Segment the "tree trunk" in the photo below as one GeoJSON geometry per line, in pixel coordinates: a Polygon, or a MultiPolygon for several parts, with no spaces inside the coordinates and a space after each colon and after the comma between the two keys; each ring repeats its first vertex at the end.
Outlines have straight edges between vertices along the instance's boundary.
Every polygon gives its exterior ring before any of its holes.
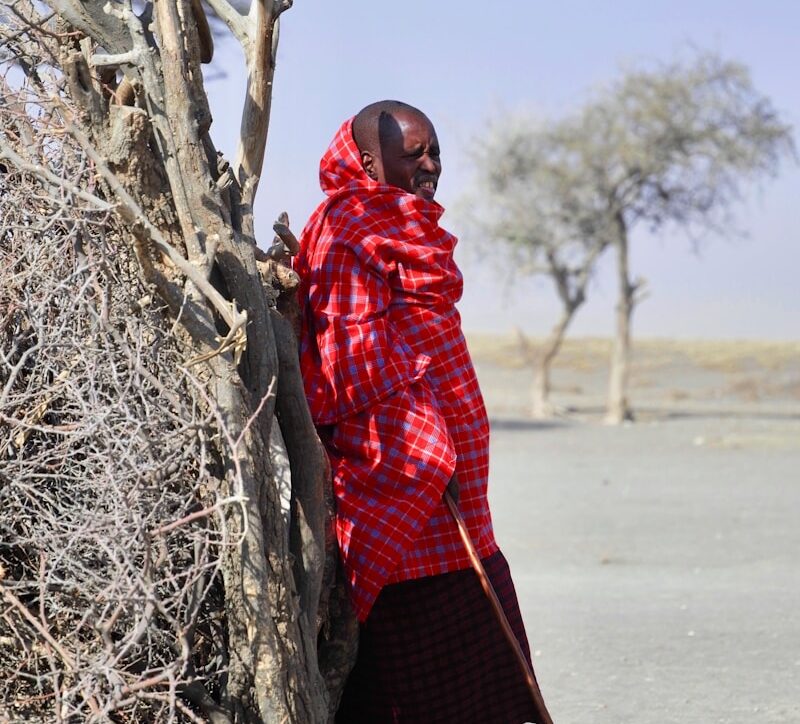
{"type": "Polygon", "coordinates": [[[635,301],[636,286],[630,281],[629,270],[627,227],[621,213],[617,217],[617,235],[615,243],[617,253],[618,299],[616,310],[616,334],[612,349],[607,406],[605,420],[606,424],[617,425],[634,418],[627,398],[629,377],[631,322],[635,301]]]}
{"type": "Polygon", "coordinates": [[[532,407],[531,411],[533,419],[547,419],[553,417],[555,409],[550,400],[550,373],[552,361],[556,356],[563,342],[568,327],[579,305],[570,303],[564,306],[561,317],[544,342],[540,353],[537,357],[534,374],[532,407]]]}

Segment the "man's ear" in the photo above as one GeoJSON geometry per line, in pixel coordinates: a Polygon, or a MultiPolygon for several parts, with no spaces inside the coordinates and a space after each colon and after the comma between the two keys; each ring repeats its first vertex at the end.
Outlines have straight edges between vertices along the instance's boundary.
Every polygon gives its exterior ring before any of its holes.
{"type": "Polygon", "coordinates": [[[379,179],[378,162],[374,155],[369,151],[361,151],[361,160],[365,173],[372,179],[376,181],[379,179]]]}

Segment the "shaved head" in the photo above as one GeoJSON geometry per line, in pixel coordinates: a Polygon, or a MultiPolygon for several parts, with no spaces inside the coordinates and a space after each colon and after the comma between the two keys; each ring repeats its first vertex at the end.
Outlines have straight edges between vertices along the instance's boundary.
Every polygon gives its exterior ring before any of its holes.
{"type": "Polygon", "coordinates": [[[371,104],[362,109],[354,118],[352,127],[354,140],[360,151],[376,154],[380,153],[381,145],[392,132],[396,124],[394,120],[396,113],[410,112],[425,117],[421,111],[411,105],[395,100],[383,100],[371,104]]]}
{"type": "Polygon", "coordinates": [[[355,116],[352,126],[353,138],[359,150],[363,169],[368,176],[380,183],[394,186],[432,201],[441,171],[438,140],[432,123],[420,110],[408,104],[393,100],[385,100],[368,105],[355,116]]]}

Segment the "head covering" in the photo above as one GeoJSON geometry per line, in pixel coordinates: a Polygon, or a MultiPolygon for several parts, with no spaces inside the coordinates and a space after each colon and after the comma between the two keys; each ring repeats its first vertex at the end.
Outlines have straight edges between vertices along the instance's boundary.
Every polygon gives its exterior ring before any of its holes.
{"type": "Polygon", "coordinates": [[[352,129],[354,118],[350,118],[342,124],[320,161],[319,178],[321,188],[326,195],[330,196],[353,185],[368,190],[373,190],[380,185],[366,174],[362,166],[360,152],[354,139],[352,129]]]}

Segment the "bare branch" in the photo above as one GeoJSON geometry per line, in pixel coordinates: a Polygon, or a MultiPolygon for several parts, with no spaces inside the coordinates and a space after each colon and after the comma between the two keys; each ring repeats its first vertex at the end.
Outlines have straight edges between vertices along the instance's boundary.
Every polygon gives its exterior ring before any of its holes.
{"type": "Polygon", "coordinates": [[[250,47],[251,43],[247,28],[247,18],[226,0],[206,0],[215,13],[222,19],[242,46],[245,56],[248,61],[251,53],[250,47]]]}
{"type": "Polygon", "coordinates": [[[132,65],[138,65],[141,61],[141,52],[137,49],[133,49],[124,53],[116,54],[93,54],[90,59],[90,64],[94,67],[132,65]]]}
{"type": "Polygon", "coordinates": [[[131,40],[124,23],[120,19],[119,15],[113,11],[113,4],[105,0],[46,0],[47,4],[55,11],[58,16],[67,20],[70,24],[98,42],[110,53],[126,53],[131,47],[131,40]]]}
{"type": "Polygon", "coordinates": [[[119,212],[121,217],[130,224],[133,231],[143,239],[154,244],[197,288],[212,304],[229,326],[229,332],[218,353],[226,346],[234,346],[240,355],[246,345],[246,334],[247,314],[246,310],[239,310],[235,301],[228,301],[213,287],[199,269],[182,256],[166,239],[162,233],[148,219],[141,208],[127,191],[94,148],[86,135],[71,122],[67,122],[66,128],[78,141],[87,155],[96,165],[98,170],[119,201],[119,212]]]}
{"type": "Polygon", "coordinates": [[[43,166],[27,162],[12,149],[8,145],[4,140],[0,139],[0,160],[7,160],[13,163],[19,170],[36,175],[50,183],[53,187],[61,189],[74,196],[90,204],[99,211],[108,211],[112,209],[113,205],[83,190],[66,180],[58,177],[43,166]]]}
{"type": "Polygon", "coordinates": [[[247,94],[242,114],[239,142],[235,165],[235,173],[242,189],[242,203],[245,207],[252,208],[262,170],[271,108],[272,86],[279,29],[279,13],[273,0],[253,0],[248,18],[249,24],[250,50],[247,66],[248,72],[247,94]]]}

